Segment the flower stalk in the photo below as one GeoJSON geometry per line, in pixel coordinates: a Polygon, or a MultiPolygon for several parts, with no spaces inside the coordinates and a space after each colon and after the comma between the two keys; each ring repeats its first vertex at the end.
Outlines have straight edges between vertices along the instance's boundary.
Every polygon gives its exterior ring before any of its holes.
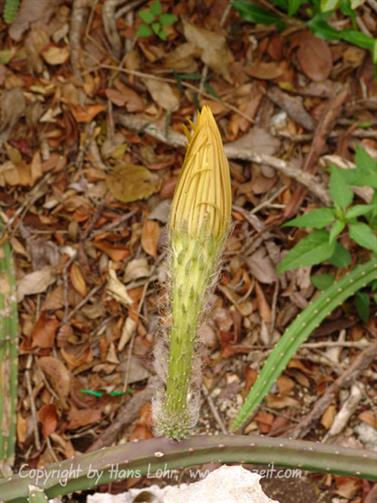
{"type": "Polygon", "coordinates": [[[197,350],[197,330],[202,317],[207,293],[214,281],[225,239],[230,229],[231,215],[231,189],[229,167],[224,152],[221,137],[212,113],[208,107],[204,107],[192,132],[184,162],[172,203],[169,225],[170,276],[171,280],[170,292],[171,324],[168,339],[168,364],[164,390],[154,404],[154,413],[158,431],[166,436],[177,439],[185,437],[196,421],[198,410],[198,401],[200,377],[197,350]]]}

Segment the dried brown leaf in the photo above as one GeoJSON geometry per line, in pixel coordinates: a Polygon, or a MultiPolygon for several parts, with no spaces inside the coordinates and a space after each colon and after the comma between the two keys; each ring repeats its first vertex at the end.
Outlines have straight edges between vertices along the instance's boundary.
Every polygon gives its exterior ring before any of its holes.
{"type": "Polygon", "coordinates": [[[52,356],[46,356],[38,359],[37,363],[39,368],[42,370],[49,380],[52,387],[56,392],[60,399],[62,403],[63,407],[66,407],[66,400],[68,396],[70,390],[71,380],[71,375],[63,363],[58,359],[52,356]]]}
{"type": "Polygon", "coordinates": [[[313,81],[320,81],[326,79],[329,75],[332,69],[333,65],[331,52],[326,41],[313,35],[311,32],[302,32],[300,35],[299,44],[299,48],[297,52],[297,59],[303,72],[313,81]]]}
{"type": "Polygon", "coordinates": [[[87,294],[87,288],[85,280],[80,269],[77,264],[73,263],[71,267],[70,274],[70,276],[71,282],[74,288],[81,296],[85,297],[87,294]]]}
{"type": "Polygon", "coordinates": [[[148,78],[143,80],[146,86],[154,101],[161,107],[169,112],[173,112],[179,109],[179,99],[173,90],[173,88],[166,82],[156,80],[148,78]]]}
{"type": "Polygon", "coordinates": [[[151,220],[145,220],[143,225],[141,241],[142,246],[145,252],[155,258],[157,254],[157,248],[159,240],[161,234],[161,230],[159,225],[157,221],[151,220]]]}
{"type": "Polygon", "coordinates": [[[229,81],[231,80],[228,67],[231,60],[231,56],[224,36],[197,26],[184,19],[183,20],[183,24],[184,34],[188,42],[201,50],[201,60],[210,67],[213,71],[222,76],[229,81]]]}
{"type": "Polygon", "coordinates": [[[143,199],[148,197],[159,189],[160,185],[159,177],[144,167],[126,163],[128,164],[120,164],[112,169],[106,179],[107,185],[114,198],[125,203],[143,199]]]}
{"type": "Polygon", "coordinates": [[[49,286],[55,282],[56,278],[55,272],[52,267],[44,267],[43,269],[30,273],[24,276],[17,284],[17,296],[19,303],[23,299],[25,295],[31,295],[45,292],[49,286]]]}

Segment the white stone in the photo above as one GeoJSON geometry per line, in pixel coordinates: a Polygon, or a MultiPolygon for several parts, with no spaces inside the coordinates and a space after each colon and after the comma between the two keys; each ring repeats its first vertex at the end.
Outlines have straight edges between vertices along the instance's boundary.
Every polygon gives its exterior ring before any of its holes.
{"type": "Polygon", "coordinates": [[[152,486],[145,489],[132,489],[125,493],[114,496],[107,494],[97,494],[87,497],[87,503],[133,503],[137,496],[139,500],[141,493],[147,493],[150,498],[145,500],[154,503],[256,503],[279,503],[275,500],[272,500],[264,494],[259,482],[261,476],[255,473],[249,471],[240,466],[228,466],[224,465],[210,473],[202,480],[188,485],[183,483],[179,486],[168,486],[162,489],[157,486],[152,486]]]}

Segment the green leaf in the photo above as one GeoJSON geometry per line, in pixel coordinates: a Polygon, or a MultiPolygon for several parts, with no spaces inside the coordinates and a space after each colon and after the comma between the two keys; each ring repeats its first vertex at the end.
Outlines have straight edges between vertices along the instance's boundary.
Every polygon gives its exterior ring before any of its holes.
{"type": "Polygon", "coordinates": [[[138,29],[136,35],[138,38],[148,37],[153,34],[153,33],[149,26],[142,24],[141,24],[138,29]]]}
{"type": "Polygon", "coordinates": [[[321,0],[320,4],[320,8],[321,12],[324,12],[336,10],[339,4],[339,0],[321,0]]]}
{"type": "Polygon", "coordinates": [[[361,48],[366,49],[373,50],[375,39],[359,31],[354,30],[350,29],[346,29],[339,32],[338,31],[340,39],[350,43],[350,44],[355,45],[361,48]]]}
{"type": "Polygon", "coordinates": [[[155,15],[149,10],[142,10],[138,12],[139,17],[145,22],[145,23],[150,24],[154,21],[155,17],[155,15]]]}
{"type": "Polygon", "coordinates": [[[344,228],[346,224],[344,221],[338,220],[334,223],[334,224],[330,230],[329,242],[331,243],[335,241],[336,237],[341,233],[344,228]]]}
{"type": "Polygon", "coordinates": [[[323,14],[318,14],[313,17],[308,21],[307,25],[312,32],[317,36],[324,39],[329,40],[340,40],[341,38],[338,31],[330,26],[325,20],[328,14],[329,13],[321,13],[323,14]]]}
{"type": "Polygon", "coordinates": [[[165,26],[169,26],[175,24],[177,20],[177,18],[175,15],[167,13],[168,14],[162,14],[159,19],[161,25],[165,26]]]}
{"type": "Polygon", "coordinates": [[[280,30],[285,28],[286,24],[280,18],[266,10],[246,0],[235,0],[232,4],[233,8],[238,11],[241,17],[246,21],[262,24],[269,25],[275,25],[280,30]]]}
{"type": "Polygon", "coordinates": [[[349,234],[351,238],[358,244],[362,247],[377,253],[377,238],[370,227],[366,223],[357,223],[349,225],[349,234]]]}
{"type": "Polygon", "coordinates": [[[156,0],[150,4],[150,10],[154,16],[158,16],[162,14],[162,8],[159,0],[156,0]]]}
{"type": "Polygon", "coordinates": [[[360,291],[356,293],[354,298],[356,310],[361,320],[365,323],[367,323],[370,317],[370,302],[368,293],[360,291]]]}
{"type": "Polygon", "coordinates": [[[288,252],[288,253],[278,265],[277,270],[281,273],[293,269],[318,264],[328,259],[333,255],[335,248],[335,243],[329,243],[329,232],[317,229],[297,243],[295,247],[288,252]]]}
{"type": "Polygon", "coordinates": [[[330,195],[334,203],[336,203],[340,208],[344,209],[352,203],[353,197],[353,193],[351,188],[346,181],[343,175],[343,170],[337,169],[339,168],[332,167],[330,172],[331,172],[329,184],[329,189],[330,195]]]}
{"type": "Polygon", "coordinates": [[[307,0],[289,0],[288,7],[288,14],[289,16],[293,16],[298,10],[306,1],[307,0]]]}
{"type": "Polygon", "coordinates": [[[346,219],[352,219],[365,215],[369,213],[373,210],[373,205],[355,205],[348,209],[345,214],[346,219]]]}
{"type": "Polygon", "coordinates": [[[360,174],[362,179],[356,180],[356,184],[360,186],[365,185],[370,187],[377,188],[377,161],[368,154],[366,150],[359,145],[356,145],[355,152],[355,161],[358,172],[360,174]]]}
{"type": "Polygon", "coordinates": [[[331,286],[335,280],[335,276],[330,274],[322,273],[324,274],[317,274],[313,276],[311,276],[311,283],[319,290],[323,290],[331,286]]]}
{"type": "Polygon", "coordinates": [[[337,242],[335,244],[335,248],[334,253],[330,258],[328,261],[333,265],[338,268],[342,267],[346,267],[351,263],[352,259],[351,255],[348,251],[341,243],[337,242]]]}
{"type": "Polygon", "coordinates": [[[322,229],[331,223],[335,218],[333,210],[328,208],[321,208],[310,211],[301,216],[295,218],[285,223],[282,227],[297,227],[301,228],[310,227],[318,229],[322,229]]]}

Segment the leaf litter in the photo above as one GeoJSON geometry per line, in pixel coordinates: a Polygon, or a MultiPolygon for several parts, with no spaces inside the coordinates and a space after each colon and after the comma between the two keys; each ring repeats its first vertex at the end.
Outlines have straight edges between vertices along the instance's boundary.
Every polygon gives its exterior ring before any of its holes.
{"type": "MultiPolygon", "coordinates": [[[[117,17],[116,28],[125,52],[122,61],[115,61],[103,22],[101,3],[78,14],[77,3],[23,1],[17,18],[4,34],[6,51],[0,65],[0,148],[0,202],[10,228],[17,271],[17,290],[20,319],[20,374],[25,371],[28,357],[35,363],[30,370],[35,391],[31,397],[20,380],[22,395],[17,420],[19,459],[32,460],[36,467],[50,460],[51,449],[59,460],[90,448],[92,431],[100,440],[123,405],[147,388],[164,293],[158,279],[164,277],[163,257],[169,206],[185,152],[167,132],[182,132],[182,123],[193,117],[199,103],[211,106],[226,144],[241,151],[281,159],[301,169],[316,135],[321,114],[339,88],[350,88],[349,97],[325,139],[325,148],[319,155],[316,181],[327,187],[327,165],[332,162],[347,168],[357,143],[376,153],[375,103],[377,88],[367,51],[340,42],[329,43],[300,28],[292,35],[242,22],[235,10],[229,7],[221,25],[218,12],[228,8],[211,0],[200,7],[189,2],[163,2],[164,11],[178,16],[178,22],[168,29],[168,40],[135,38],[138,7],[133,7],[128,17],[117,17]],[[148,126],[136,130],[117,121],[117,114],[147,121],[148,126]],[[40,427],[41,450],[36,447],[31,429],[35,419],[40,427]],[[86,396],[82,390],[126,392],[120,395],[86,396]],[[356,122],[364,127],[348,130],[356,122]]],[[[299,185],[295,177],[272,168],[268,163],[239,158],[231,161],[235,228],[228,240],[220,282],[210,299],[208,318],[202,328],[203,352],[203,380],[213,403],[226,425],[234,415],[274,343],[314,293],[307,270],[276,275],[276,264],[300,235],[274,224],[296,197],[299,185]]],[[[338,361],[326,359],[326,349],[301,349],[245,431],[285,436],[296,422],[308,414],[327,387],[357,355],[357,349],[340,345],[338,361]]],[[[360,377],[368,400],[356,403],[336,441],[358,445],[367,442],[365,427],[376,428],[376,393],[371,381],[377,370],[374,365],[360,377]]],[[[370,334],[347,303],[347,310],[337,310],[310,342],[338,342],[339,328],[346,318],[346,342],[369,341],[370,334]]],[[[313,481],[331,501],[331,495],[361,502],[362,489],[348,480],[329,476],[313,481]]],[[[310,434],[317,440],[324,438],[348,403],[346,393],[329,406],[310,434]]],[[[153,434],[148,403],[124,429],[126,438],[150,438],[153,434]]],[[[219,432],[219,426],[205,402],[197,432],[219,432]]],[[[301,201],[300,211],[321,206],[310,190],[301,201]]],[[[365,20],[371,12],[368,2],[362,10],[365,20]]]]}

